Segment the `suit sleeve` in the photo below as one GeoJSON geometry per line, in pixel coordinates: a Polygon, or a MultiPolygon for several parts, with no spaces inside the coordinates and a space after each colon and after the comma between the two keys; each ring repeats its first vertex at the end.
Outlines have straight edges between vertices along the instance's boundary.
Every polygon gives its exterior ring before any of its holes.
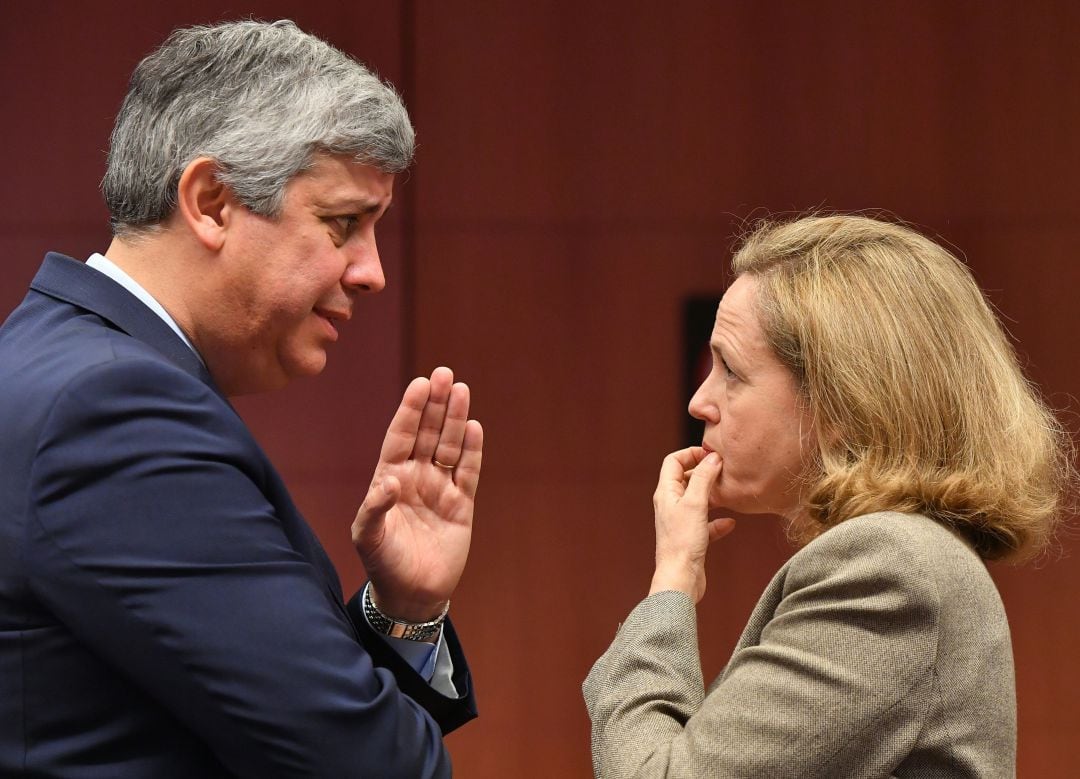
{"type": "Polygon", "coordinates": [[[450,732],[476,716],[471,687],[471,679],[463,651],[452,622],[448,619],[443,625],[444,638],[453,666],[451,681],[459,694],[459,698],[450,698],[439,693],[431,684],[412,669],[404,658],[386,641],[372,629],[363,615],[361,600],[362,589],[347,604],[348,613],[362,639],[367,651],[378,666],[392,670],[402,691],[422,705],[437,720],[444,734],[450,732]]]}
{"type": "Polygon", "coordinates": [[[916,738],[932,696],[939,602],[933,576],[917,553],[902,544],[842,525],[828,532],[793,558],[783,579],[780,601],[760,629],[760,640],[737,650],[721,677],[706,691],[703,686],[697,644],[695,608],[689,596],[675,592],[655,593],[637,606],[585,681],[584,692],[593,728],[593,766],[598,777],[656,777],[745,776],[794,777],[869,776],[906,756],[916,738]]]}
{"type": "MultiPolygon", "coordinates": [[[[121,359],[87,372],[61,391],[42,432],[29,487],[32,504],[27,553],[34,591],[80,641],[151,696],[205,742],[232,773],[242,777],[353,776],[408,777],[450,776],[439,725],[429,712],[401,690],[393,672],[375,664],[330,585],[292,543],[260,485],[266,483],[265,462],[233,411],[206,386],[171,368],[145,359],[121,359]]],[[[394,668],[413,685],[414,671],[394,668]]],[[[430,703],[437,692],[420,690],[430,703]]]]}

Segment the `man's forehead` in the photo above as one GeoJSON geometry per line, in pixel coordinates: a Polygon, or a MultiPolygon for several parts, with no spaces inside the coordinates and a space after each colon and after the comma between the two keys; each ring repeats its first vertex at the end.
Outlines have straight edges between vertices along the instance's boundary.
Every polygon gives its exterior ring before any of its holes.
{"type": "Polygon", "coordinates": [[[392,196],[395,175],[340,155],[319,155],[310,167],[297,175],[290,184],[291,188],[303,193],[312,200],[323,206],[351,206],[366,208],[374,204],[388,204],[392,196]]]}

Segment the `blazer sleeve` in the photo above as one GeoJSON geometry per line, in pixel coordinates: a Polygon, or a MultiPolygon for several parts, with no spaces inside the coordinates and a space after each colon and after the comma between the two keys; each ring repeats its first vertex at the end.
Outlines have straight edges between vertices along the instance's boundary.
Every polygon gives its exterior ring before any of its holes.
{"type": "Polygon", "coordinates": [[[412,777],[450,776],[440,726],[428,711],[401,690],[393,672],[376,665],[324,576],[296,549],[262,489],[268,466],[232,409],[207,386],[168,365],[141,358],[121,358],[87,371],[61,391],[42,431],[28,489],[27,567],[33,592],[81,642],[203,740],[230,771],[240,777],[349,776],[412,777]]]}
{"type": "Polygon", "coordinates": [[[418,702],[435,718],[444,734],[448,733],[477,716],[470,673],[459,638],[449,617],[444,624],[443,636],[453,667],[451,681],[459,694],[459,698],[449,698],[434,689],[430,683],[419,675],[389,643],[372,629],[363,615],[361,599],[362,590],[356,593],[347,604],[348,613],[367,651],[377,666],[389,669],[393,672],[402,692],[418,702]]]}
{"type": "Polygon", "coordinates": [[[597,777],[817,777],[885,775],[908,754],[917,737],[933,694],[939,600],[933,574],[916,548],[874,531],[840,525],[797,554],[773,581],[754,617],[766,606],[760,625],[752,623],[723,674],[707,691],[703,688],[697,644],[695,607],[688,595],[676,592],[653,593],[633,610],[608,650],[594,666],[583,686],[593,729],[593,762],[597,777]],[[764,603],[775,590],[776,604],[764,603]]]}

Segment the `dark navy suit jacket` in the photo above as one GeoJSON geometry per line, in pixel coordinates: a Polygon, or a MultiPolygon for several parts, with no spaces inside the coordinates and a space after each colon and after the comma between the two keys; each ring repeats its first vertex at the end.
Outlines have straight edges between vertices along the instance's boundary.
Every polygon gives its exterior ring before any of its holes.
{"type": "Polygon", "coordinates": [[[441,735],[476,715],[467,665],[451,626],[446,630],[460,701],[438,694],[367,627],[354,598],[346,605],[332,565],[268,460],[194,354],[159,317],[111,279],[71,259],[50,253],[22,303],[0,329],[0,775],[108,779],[148,777],[413,777],[450,775],[441,735]]]}

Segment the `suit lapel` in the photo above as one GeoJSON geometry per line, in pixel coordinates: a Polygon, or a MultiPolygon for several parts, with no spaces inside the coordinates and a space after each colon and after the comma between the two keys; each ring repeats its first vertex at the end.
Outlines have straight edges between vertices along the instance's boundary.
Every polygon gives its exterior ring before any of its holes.
{"type": "Polygon", "coordinates": [[[50,252],[31,284],[32,289],[97,314],[125,333],[153,347],[178,366],[214,388],[211,377],[200,359],[161,318],[134,296],[107,276],[70,257],[50,252]]]}

